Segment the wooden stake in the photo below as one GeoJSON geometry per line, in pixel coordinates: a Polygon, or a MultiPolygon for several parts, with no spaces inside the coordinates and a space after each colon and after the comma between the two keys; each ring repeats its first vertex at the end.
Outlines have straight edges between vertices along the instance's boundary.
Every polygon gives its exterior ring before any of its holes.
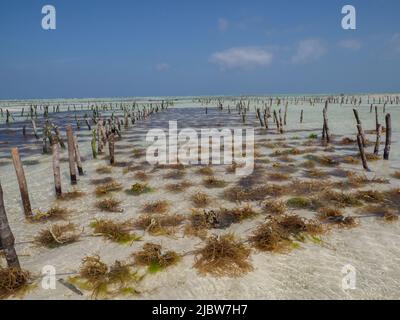
{"type": "Polygon", "coordinates": [[[70,172],[71,184],[73,185],[77,184],[76,170],[75,163],[75,154],[74,139],[73,134],[72,127],[73,126],[69,125],[66,127],[67,137],[68,148],[69,164],[70,172]]]}
{"type": "Polygon", "coordinates": [[[370,171],[368,166],[366,157],[363,144],[362,143],[362,138],[361,134],[358,134],[357,137],[357,141],[363,166],[365,170],[370,171]]]}
{"type": "Polygon", "coordinates": [[[264,127],[264,126],[261,116],[260,111],[261,110],[257,109],[257,116],[259,120],[261,128],[262,127],[264,127]]]}
{"type": "Polygon", "coordinates": [[[301,111],[300,120],[301,125],[303,122],[303,108],[301,111]]]}
{"type": "Polygon", "coordinates": [[[38,135],[35,121],[33,119],[31,120],[34,134],[36,139],[39,139],[39,135],[38,135]]]}
{"type": "Polygon", "coordinates": [[[389,158],[391,147],[392,128],[391,123],[391,115],[389,114],[387,114],[385,119],[386,121],[386,140],[384,152],[384,160],[389,160],[389,158]]]}
{"type": "Polygon", "coordinates": [[[18,148],[12,148],[11,152],[16,173],[23,205],[25,217],[29,219],[33,217],[29,196],[28,189],[25,176],[24,171],[18,150],[18,148]]]}
{"type": "Polygon", "coordinates": [[[264,121],[265,127],[268,131],[268,117],[266,111],[264,114],[264,121]]]}
{"type": "Polygon", "coordinates": [[[281,133],[279,121],[277,115],[276,110],[274,110],[274,118],[277,128],[278,133],[281,133]]]}
{"type": "Polygon", "coordinates": [[[74,142],[75,158],[78,170],[79,175],[82,176],[84,175],[82,164],[81,157],[79,149],[79,146],[77,141],[77,137],[75,135],[74,137],[74,142]]]}
{"type": "Polygon", "coordinates": [[[285,106],[284,119],[284,126],[288,125],[287,124],[287,116],[288,104],[287,102],[285,106]]]}
{"type": "Polygon", "coordinates": [[[60,152],[57,138],[53,136],[52,139],[52,147],[53,165],[53,169],[55,188],[56,196],[61,198],[62,194],[61,180],[60,165],[60,156],[59,152],[60,152]]]}
{"type": "Polygon", "coordinates": [[[375,145],[374,154],[377,155],[379,154],[379,150],[381,141],[381,135],[382,127],[379,123],[378,126],[376,134],[376,141],[375,145]]]}
{"type": "Polygon", "coordinates": [[[111,133],[108,139],[109,149],[110,163],[112,166],[115,162],[114,153],[114,133],[111,133]]]}
{"type": "Polygon", "coordinates": [[[5,255],[8,267],[12,268],[16,268],[20,269],[20,265],[18,257],[14,247],[15,239],[9,226],[4,204],[3,193],[2,187],[0,182],[0,249],[2,249],[5,255]]]}
{"type": "Polygon", "coordinates": [[[357,123],[358,126],[357,126],[359,130],[359,134],[360,134],[362,139],[363,147],[366,147],[366,139],[365,134],[363,130],[361,121],[359,117],[358,111],[355,109],[353,109],[353,112],[355,116],[357,123]]]}
{"type": "Polygon", "coordinates": [[[327,113],[327,108],[325,107],[323,111],[323,117],[324,121],[323,130],[323,135],[325,138],[327,143],[330,143],[330,133],[328,124],[327,113]]]}

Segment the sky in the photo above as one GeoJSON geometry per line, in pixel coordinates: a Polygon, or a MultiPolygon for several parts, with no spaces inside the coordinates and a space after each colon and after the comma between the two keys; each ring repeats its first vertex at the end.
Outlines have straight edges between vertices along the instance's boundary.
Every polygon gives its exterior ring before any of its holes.
{"type": "Polygon", "coordinates": [[[46,0],[0,0],[0,99],[61,98],[158,96],[235,95],[400,92],[400,0],[328,0],[278,0],[243,1],[235,0],[140,0],[46,0]],[[42,25],[42,9],[43,5],[53,5],[56,10],[56,30],[43,30],[42,25]],[[356,8],[356,30],[343,30],[342,25],[342,7],[349,4],[356,8]]]}

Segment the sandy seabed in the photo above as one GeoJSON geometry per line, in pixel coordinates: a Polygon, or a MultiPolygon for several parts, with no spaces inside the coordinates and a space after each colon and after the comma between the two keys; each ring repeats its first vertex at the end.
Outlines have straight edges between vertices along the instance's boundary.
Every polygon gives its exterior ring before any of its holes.
{"type": "MultiPolygon", "coordinates": [[[[205,209],[231,208],[245,205],[230,201],[224,197],[224,191],[239,184],[242,178],[227,172],[227,166],[213,166],[214,175],[226,182],[225,188],[208,188],[203,185],[204,176],[198,173],[199,166],[188,166],[180,177],[167,176],[171,169],[156,169],[146,163],[144,155],[137,151],[146,149],[145,136],[150,128],[168,128],[168,121],[177,120],[179,128],[229,128],[242,127],[241,118],[231,103],[229,114],[225,103],[222,111],[209,105],[207,115],[202,104],[188,100],[179,100],[175,105],[122,131],[122,138],[116,142],[116,165],[111,168],[111,173],[101,174],[95,170],[108,164],[107,154],[99,155],[97,160],[92,159],[90,149],[90,133],[84,126],[76,132],[84,161],[85,176],[79,177],[77,189],[86,193],[84,197],[66,202],[55,201],[51,156],[40,155],[41,143],[31,138],[15,140],[19,132],[15,124],[11,129],[2,123],[0,130],[1,141],[0,178],[4,190],[5,204],[11,228],[16,238],[16,248],[23,268],[38,276],[45,265],[53,265],[61,278],[68,279],[68,274],[77,272],[85,255],[98,254],[109,266],[116,260],[124,261],[141,249],[146,242],[161,244],[163,248],[185,254],[178,263],[154,274],[147,273],[144,267],[138,269],[146,276],[135,285],[138,295],[116,295],[113,299],[400,299],[400,222],[388,222],[380,217],[363,214],[362,209],[350,207],[344,209],[346,215],[357,217],[358,226],[350,229],[334,227],[320,237],[321,242],[305,241],[286,253],[261,252],[253,248],[249,260],[254,269],[241,277],[217,277],[199,274],[193,266],[195,257],[191,252],[205,244],[199,237],[184,235],[185,221],[170,235],[154,236],[142,230],[134,231],[143,238],[130,244],[118,244],[100,237],[86,236],[74,243],[54,249],[44,248],[31,242],[42,229],[59,222],[27,223],[23,216],[16,177],[8,150],[15,145],[23,146],[22,156],[33,208],[45,211],[58,203],[72,212],[67,220],[77,225],[88,235],[92,232],[90,222],[103,218],[119,221],[138,218],[142,213],[145,203],[166,199],[169,203],[168,214],[179,214],[190,217],[193,207],[191,196],[201,190],[213,200],[205,209]],[[111,177],[123,185],[123,189],[111,195],[121,202],[122,213],[102,213],[96,206],[95,186],[92,180],[111,177]],[[146,172],[152,192],[136,196],[123,192],[135,183],[143,183],[134,176],[139,169],[146,172]],[[356,269],[356,289],[342,290],[342,268],[350,264],[356,269]],[[170,192],[166,186],[184,181],[191,183],[181,192],[170,192]]],[[[325,172],[326,176],[317,180],[347,181],[347,176],[332,175],[335,169],[360,174],[364,172],[360,163],[351,164],[341,160],[346,156],[358,157],[357,144],[343,145],[339,142],[345,137],[355,138],[356,128],[351,105],[330,105],[328,114],[333,148],[321,145],[319,140],[309,142],[310,133],[321,136],[322,118],[322,103],[310,108],[304,101],[304,105],[290,105],[284,134],[278,134],[271,118],[269,131],[260,127],[253,108],[245,126],[255,127],[256,133],[255,186],[269,183],[284,185],[296,179],[308,181],[307,168],[303,167],[307,154],[290,155],[290,162],[285,162],[273,153],[279,150],[315,148],[310,155],[337,157],[339,163],[332,167],[316,164],[317,168],[325,172]],[[286,181],[270,181],[269,174],[273,172],[286,172],[288,166],[290,170],[286,181]],[[304,109],[304,123],[299,124],[300,110],[304,109]]],[[[388,105],[385,111],[392,114],[393,140],[390,161],[379,160],[369,163],[372,170],[367,176],[387,179],[387,183],[362,186],[358,189],[382,191],[400,188],[400,180],[393,177],[394,173],[400,170],[399,120],[400,110],[398,106],[388,105]]],[[[262,209],[262,201],[249,201],[250,206],[261,213],[256,217],[233,224],[224,230],[214,229],[208,230],[208,235],[234,233],[238,239],[246,240],[256,227],[267,218],[262,209]]],[[[91,292],[83,290],[84,295],[80,296],[58,283],[55,290],[43,290],[38,280],[36,286],[24,294],[23,299],[91,299],[91,292]]],[[[375,119],[368,106],[358,107],[365,131],[375,129],[375,119]]],[[[63,150],[61,166],[64,191],[70,191],[67,152],[63,150]]],[[[309,218],[316,218],[316,212],[308,209],[287,209],[290,213],[309,218]]],[[[384,116],[380,107],[380,121],[384,125],[384,116]]],[[[279,198],[285,201],[292,195],[286,194],[279,198]]],[[[252,182],[243,189],[254,187],[252,182]]],[[[369,154],[374,146],[366,148],[369,154]]],[[[372,133],[368,138],[375,139],[372,133]]],[[[312,193],[301,195],[307,197],[312,193]]]]}

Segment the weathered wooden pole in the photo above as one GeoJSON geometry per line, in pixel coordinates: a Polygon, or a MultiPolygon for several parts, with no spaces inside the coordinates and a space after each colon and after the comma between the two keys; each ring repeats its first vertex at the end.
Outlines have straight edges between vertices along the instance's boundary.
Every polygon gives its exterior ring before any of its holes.
{"type": "Polygon", "coordinates": [[[277,128],[277,132],[279,133],[281,132],[280,127],[279,121],[277,115],[276,110],[274,110],[273,115],[274,113],[274,118],[277,128]]]}
{"type": "Polygon", "coordinates": [[[69,162],[70,174],[71,184],[73,185],[77,184],[77,180],[75,162],[75,151],[73,133],[71,124],[66,127],[67,136],[68,150],[69,162]]]}
{"type": "Polygon", "coordinates": [[[61,134],[59,127],[56,126],[54,129],[55,133],[56,133],[57,139],[59,143],[61,148],[64,149],[65,149],[65,145],[63,140],[61,134]]]}
{"type": "Polygon", "coordinates": [[[266,129],[268,130],[269,126],[268,128],[268,117],[266,112],[264,112],[264,124],[266,129]]]}
{"type": "Polygon", "coordinates": [[[262,127],[264,127],[264,126],[261,116],[260,111],[261,110],[257,109],[257,116],[259,120],[261,128],[262,127]]]}
{"type": "Polygon", "coordinates": [[[279,121],[280,133],[283,134],[283,124],[281,110],[280,108],[279,113],[279,121]]]}
{"type": "Polygon", "coordinates": [[[115,162],[114,151],[114,133],[111,133],[108,138],[109,149],[110,163],[112,166],[115,162]]]}
{"type": "Polygon", "coordinates": [[[287,124],[287,114],[288,108],[288,104],[287,102],[285,106],[284,119],[284,126],[288,125],[287,124]]]}
{"type": "Polygon", "coordinates": [[[374,150],[374,154],[377,155],[379,154],[379,150],[381,141],[381,135],[382,127],[379,123],[378,126],[376,134],[376,141],[374,150]]]}
{"type": "Polygon", "coordinates": [[[367,163],[367,159],[365,154],[364,147],[362,143],[362,138],[361,134],[358,134],[357,137],[357,141],[363,166],[365,170],[370,171],[367,163]]]}
{"type": "Polygon", "coordinates": [[[25,217],[29,219],[33,217],[29,196],[28,189],[25,176],[24,171],[18,150],[18,148],[12,148],[11,152],[14,166],[15,168],[17,178],[19,185],[20,192],[24,210],[25,217]]]}
{"type": "Polygon", "coordinates": [[[34,134],[36,139],[39,139],[39,135],[38,135],[35,121],[33,119],[31,120],[34,134]]]}
{"type": "Polygon", "coordinates": [[[79,175],[82,176],[84,175],[82,164],[81,157],[79,149],[79,146],[77,141],[77,137],[75,135],[74,137],[74,142],[75,158],[78,170],[79,175]]]}
{"type": "Polygon", "coordinates": [[[391,147],[392,128],[391,121],[391,115],[389,114],[387,114],[385,119],[386,121],[386,140],[384,152],[384,158],[385,160],[389,160],[389,158],[391,147]]]}
{"type": "Polygon", "coordinates": [[[366,139],[364,131],[362,127],[362,124],[357,110],[355,109],[353,109],[353,112],[355,116],[357,123],[358,126],[357,127],[359,131],[359,135],[360,134],[362,139],[363,147],[366,147],[366,139]]]}
{"type": "Polygon", "coordinates": [[[330,143],[330,133],[328,124],[327,113],[327,108],[325,107],[323,111],[323,122],[324,120],[323,129],[323,137],[325,137],[327,143],[330,143]]]}
{"type": "Polygon", "coordinates": [[[62,194],[61,178],[60,167],[60,152],[57,138],[53,136],[52,139],[51,145],[52,145],[53,168],[54,179],[56,196],[61,198],[62,194]]]}
{"type": "Polygon", "coordinates": [[[14,247],[15,239],[9,226],[8,220],[5,209],[3,196],[3,192],[2,187],[0,182],[0,250],[3,250],[7,263],[8,267],[12,268],[16,268],[20,269],[20,265],[18,257],[14,247]]]}
{"type": "Polygon", "coordinates": [[[301,111],[300,118],[300,122],[302,125],[303,121],[303,109],[301,111]]]}
{"type": "Polygon", "coordinates": [[[91,126],[87,118],[86,117],[85,121],[89,131],[91,131],[91,126]]]}

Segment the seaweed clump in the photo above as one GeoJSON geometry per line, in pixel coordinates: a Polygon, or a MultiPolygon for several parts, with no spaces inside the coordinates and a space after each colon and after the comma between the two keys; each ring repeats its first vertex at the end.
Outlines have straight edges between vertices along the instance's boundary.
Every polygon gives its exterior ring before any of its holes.
{"type": "Polygon", "coordinates": [[[159,201],[150,202],[146,203],[143,207],[143,212],[151,214],[152,213],[165,213],[169,207],[169,202],[165,200],[157,200],[159,201]]]}
{"type": "Polygon", "coordinates": [[[110,240],[117,243],[122,244],[131,243],[140,239],[138,236],[130,231],[133,225],[132,221],[128,220],[123,222],[115,222],[111,220],[96,220],[89,225],[94,229],[93,231],[95,235],[99,235],[105,237],[110,240]]]}
{"type": "Polygon", "coordinates": [[[272,184],[270,185],[261,186],[250,189],[247,189],[237,186],[231,188],[225,191],[224,195],[226,199],[233,202],[252,201],[257,201],[264,200],[268,196],[277,197],[282,195],[288,192],[287,187],[279,185],[272,184]]]}
{"type": "Polygon", "coordinates": [[[135,195],[139,195],[152,192],[154,191],[154,189],[150,187],[145,183],[145,184],[140,183],[136,183],[131,186],[131,188],[126,192],[135,195]]]}
{"type": "Polygon", "coordinates": [[[194,267],[198,270],[200,274],[209,274],[218,277],[222,276],[235,277],[240,277],[254,269],[249,261],[250,251],[243,243],[235,239],[233,233],[221,236],[213,236],[207,239],[204,247],[195,251],[195,262],[194,267]]]}
{"type": "Polygon", "coordinates": [[[117,213],[123,212],[123,209],[120,207],[121,201],[118,200],[114,198],[109,198],[101,200],[97,202],[96,203],[96,207],[102,211],[108,212],[117,213]]]}
{"type": "Polygon", "coordinates": [[[141,251],[136,252],[133,254],[134,260],[136,265],[141,266],[147,266],[150,273],[154,273],[162,270],[177,263],[180,260],[181,256],[174,251],[163,251],[161,245],[150,243],[146,243],[141,251]]]}
{"type": "Polygon", "coordinates": [[[75,242],[79,239],[80,235],[76,225],[71,223],[59,225],[54,225],[47,229],[42,230],[35,238],[35,242],[43,246],[51,249],[70,244],[75,242]]]}
{"type": "Polygon", "coordinates": [[[190,224],[186,226],[185,233],[191,235],[199,236],[200,237],[204,237],[205,231],[207,229],[225,229],[231,226],[232,224],[241,222],[242,221],[253,217],[258,214],[251,206],[247,205],[240,208],[231,208],[233,209],[222,208],[218,210],[193,210],[190,219],[190,224]]]}
{"type": "Polygon", "coordinates": [[[323,207],[318,210],[318,217],[322,222],[334,224],[340,227],[345,228],[352,228],[357,226],[358,225],[357,220],[353,217],[349,216],[345,217],[342,211],[338,209],[334,208],[327,207],[323,207]]]}
{"type": "Polygon", "coordinates": [[[97,196],[101,196],[109,194],[109,193],[118,191],[122,190],[122,184],[119,183],[113,180],[113,181],[107,183],[96,187],[96,191],[95,191],[97,196]]]}
{"type": "Polygon", "coordinates": [[[112,294],[124,294],[128,293],[136,295],[140,292],[128,285],[133,282],[136,283],[143,279],[137,273],[136,271],[132,271],[129,265],[120,261],[116,261],[110,268],[102,261],[98,255],[94,255],[92,256],[88,256],[83,259],[81,267],[79,271],[79,276],[69,278],[69,282],[76,285],[84,290],[92,291],[92,297],[96,298],[100,295],[105,296],[112,294]]]}
{"type": "Polygon", "coordinates": [[[17,294],[27,288],[31,279],[31,276],[29,272],[21,269],[12,267],[8,268],[4,268],[0,266],[0,299],[5,299],[9,297],[17,294]]]}
{"type": "Polygon", "coordinates": [[[340,192],[332,190],[328,190],[324,192],[323,192],[319,200],[322,202],[329,203],[331,206],[336,207],[342,208],[349,207],[357,207],[362,205],[362,203],[358,197],[356,195],[349,193],[340,192]]]}
{"type": "Polygon", "coordinates": [[[285,202],[284,201],[274,200],[268,200],[262,203],[262,207],[265,212],[269,214],[275,215],[279,215],[283,214],[287,211],[287,207],[285,202]]]}
{"type": "Polygon", "coordinates": [[[313,240],[317,240],[316,236],[323,233],[325,231],[322,225],[316,221],[302,218],[297,215],[284,215],[280,216],[270,217],[268,221],[258,227],[249,238],[250,243],[252,243],[255,248],[261,251],[278,252],[285,252],[294,246],[294,240],[303,241],[310,236],[313,240]]]}
{"type": "Polygon", "coordinates": [[[135,228],[139,229],[144,230],[155,236],[164,235],[171,235],[175,233],[175,228],[181,224],[186,218],[182,215],[151,215],[148,214],[140,216],[137,220],[135,220],[133,224],[135,228]]]}
{"type": "Polygon", "coordinates": [[[204,186],[208,188],[224,188],[226,184],[226,183],[224,180],[216,178],[215,176],[209,176],[203,180],[204,186]]]}
{"type": "Polygon", "coordinates": [[[187,181],[183,181],[183,182],[172,184],[168,184],[166,187],[167,190],[174,193],[179,193],[184,191],[193,185],[191,183],[187,181]]]}
{"type": "Polygon", "coordinates": [[[203,208],[210,204],[211,201],[209,196],[206,194],[202,192],[198,192],[194,194],[193,194],[191,198],[191,200],[194,206],[198,208],[203,208]]]}
{"type": "Polygon", "coordinates": [[[63,193],[60,197],[56,198],[61,201],[69,201],[77,199],[82,197],[86,194],[83,192],[78,190],[74,190],[69,192],[63,193]]]}
{"type": "Polygon", "coordinates": [[[42,222],[46,221],[65,220],[70,215],[70,211],[68,209],[62,208],[58,206],[54,206],[49,209],[49,210],[44,212],[40,210],[35,210],[35,215],[31,218],[32,222],[42,222]]]}

